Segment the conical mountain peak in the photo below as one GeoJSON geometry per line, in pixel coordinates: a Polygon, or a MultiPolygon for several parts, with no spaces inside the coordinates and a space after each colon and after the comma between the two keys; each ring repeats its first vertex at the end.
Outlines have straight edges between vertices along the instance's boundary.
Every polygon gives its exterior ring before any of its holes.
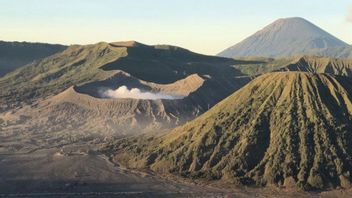
{"type": "Polygon", "coordinates": [[[341,47],[348,47],[349,45],[330,34],[307,20],[299,17],[293,17],[291,18],[282,18],[275,21],[241,42],[219,53],[220,56],[229,57],[257,56],[260,57],[279,57],[301,55],[318,53],[319,51],[341,47]]]}

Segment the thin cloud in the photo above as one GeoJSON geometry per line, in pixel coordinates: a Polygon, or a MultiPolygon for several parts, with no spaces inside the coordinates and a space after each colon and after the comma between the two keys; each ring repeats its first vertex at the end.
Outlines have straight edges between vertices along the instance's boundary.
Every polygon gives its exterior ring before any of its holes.
{"type": "Polygon", "coordinates": [[[349,9],[347,17],[347,21],[350,22],[352,22],[352,5],[349,9]]]}

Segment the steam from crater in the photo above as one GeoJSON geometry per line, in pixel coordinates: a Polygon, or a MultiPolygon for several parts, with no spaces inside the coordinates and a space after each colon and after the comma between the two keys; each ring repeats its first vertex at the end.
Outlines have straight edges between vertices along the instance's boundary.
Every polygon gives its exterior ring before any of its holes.
{"type": "Polygon", "coordinates": [[[163,99],[167,99],[171,100],[180,99],[184,98],[184,96],[176,95],[172,95],[161,93],[156,93],[145,91],[147,92],[142,92],[141,90],[137,88],[133,88],[129,90],[126,86],[120,86],[119,88],[115,90],[109,89],[102,92],[102,96],[105,97],[118,99],[119,98],[123,98],[142,99],[152,100],[163,99]]]}

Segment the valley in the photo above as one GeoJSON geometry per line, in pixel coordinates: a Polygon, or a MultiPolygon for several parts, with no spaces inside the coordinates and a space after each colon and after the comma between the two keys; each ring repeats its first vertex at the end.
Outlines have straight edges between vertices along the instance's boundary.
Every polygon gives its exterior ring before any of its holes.
{"type": "Polygon", "coordinates": [[[71,145],[55,148],[48,148],[35,150],[25,153],[0,154],[0,172],[1,176],[0,183],[0,197],[14,196],[23,197],[60,197],[65,196],[76,197],[74,196],[95,197],[101,196],[108,197],[125,196],[129,197],[142,196],[153,197],[162,195],[172,197],[176,196],[179,197],[196,195],[201,196],[209,193],[209,195],[220,195],[224,192],[215,189],[192,185],[183,184],[162,179],[147,173],[134,172],[114,165],[103,155],[96,152],[95,149],[96,144],[91,144],[84,142],[85,144],[71,145]]]}
{"type": "Polygon", "coordinates": [[[87,142],[72,144],[66,146],[50,147],[23,152],[0,153],[0,197],[93,197],[204,197],[257,197],[261,198],[270,197],[284,197],[330,197],[335,197],[337,194],[340,197],[348,197],[349,192],[343,191],[332,191],[320,193],[310,193],[293,191],[289,189],[269,188],[262,189],[250,188],[226,188],[226,186],[210,186],[205,184],[181,180],[178,181],[173,178],[160,177],[151,172],[139,171],[128,169],[124,167],[113,163],[104,155],[98,152],[99,144],[87,142]]]}

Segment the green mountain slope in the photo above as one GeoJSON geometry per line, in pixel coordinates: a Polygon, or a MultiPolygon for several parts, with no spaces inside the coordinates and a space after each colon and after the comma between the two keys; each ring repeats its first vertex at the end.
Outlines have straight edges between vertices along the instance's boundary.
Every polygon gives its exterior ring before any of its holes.
{"type": "Polygon", "coordinates": [[[0,79],[0,87],[2,91],[0,94],[1,99],[0,104],[5,108],[18,105],[23,102],[30,102],[38,98],[56,94],[73,85],[105,78],[109,74],[97,68],[106,63],[126,54],[126,50],[122,48],[115,49],[109,47],[108,43],[100,43],[95,45],[81,46],[71,46],[64,51],[42,60],[37,63],[33,63],[19,69],[0,79]]]}
{"type": "Polygon", "coordinates": [[[147,136],[121,140],[111,143],[106,147],[106,151],[113,154],[113,160],[130,168],[147,168],[163,174],[171,174],[194,179],[203,179],[228,183],[263,186],[274,184],[288,187],[293,186],[308,190],[315,189],[325,189],[350,186],[352,166],[352,98],[351,79],[344,77],[334,77],[328,74],[317,74],[302,72],[275,72],[262,75],[216,105],[211,109],[196,119],[177,128],[165,135],[157,136],[147,136]]]}
{"type": "Polygon", "coordinates": [[[64,50],[66,49],[66,46],[61,45],[49,44],[39,43],[17,42],[10,42],[0,41],[0,77],[20,67],[31,63],[36,60],[44,58],[64,50]]]}

